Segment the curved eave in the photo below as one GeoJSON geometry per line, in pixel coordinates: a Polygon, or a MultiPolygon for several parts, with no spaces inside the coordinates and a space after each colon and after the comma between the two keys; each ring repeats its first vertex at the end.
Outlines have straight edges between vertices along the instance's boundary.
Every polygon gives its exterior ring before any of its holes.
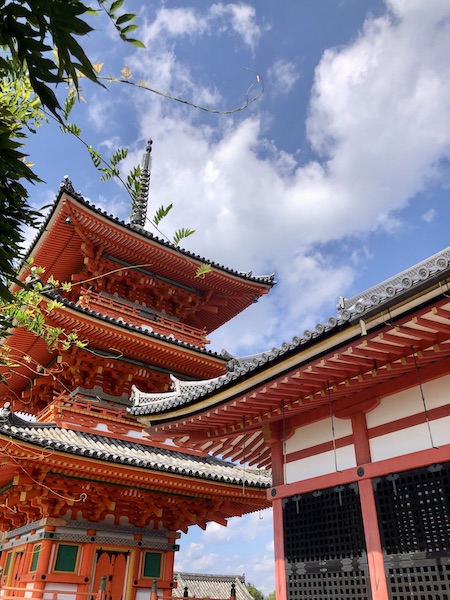
{"type": "Polygon", "coordinates": [[[386,314],[382,312],[364,321],[365,335],[360,324],[348,323],[346,327],[305,344],[301,350],[287,352],[272,362],[268,360],[205,396],[163,414],[135,415],[150,433],[174,439],[179,444],[216,453],[233,460],[241,460],[245,457],[250,464],[268,465],[268,454],[262,431],[264,426],[281,421],[300,419],[304,422],[313,415],[329,414],[329,403],[343,415],[355,406],[392,393],[400,385],[406,387],[417,384],[416,368],[421,368],[421,380],[438,376],[450,357],[450,302],[438,285],[422,294],[412,296],[390,309],[388,322],[386,314]],[[252,436],[251,444],[244,439],[252,436]]]}
{"type": "MultiPolygon", "coordinates": [[[[119,354],[147,363],[149,368],[153,366],[166,369],[169,363],[172,370],[190,377],[204,378],[208,376],[214,377],[225,372],[225,360],[218,355],[190,344],[169,339],[162,335],[143,331],[138,327],[104,317],[86,309],[78,308],[68,303],[52,312],[52,324],[68,332],[76,331],[79,339],[88,341],[88,347],[101,350],[114,356],[119,354]],[[112,353],[111,348],[116,349],[112,353]]],[[[31,356],[38,365],[48,365],[58,355],[58,351],[49,352],[44,341],[31,333],[22,329],[16,329],[8,339],[8,344],[14,348],[15,356],[20,357],[20,364],[11,375],[11,370],[0,366],[0,372],[9,372],[8,386],[17,393],[30,383],[30,363],[22,357],[31,356]]]]}
{"type": "MultiPolygon", "coordinates": [[[[303,337],[294,337],[291,342],[285,342],[281,346],[255,356],[250,360],[233,359],[229,373],[208,385],[206,391],[199,387],[196,394],[191,394],[186,400],[180,395],[178,404],[172,404],[170,410],[161,410],[146,414],[144,406],[135,406],[135,411],[143,418],[147,417],[155,422],[178,419],[196,412],[200,412],[221,403],[221,398],[229,394],[228,390],[234,389],[238,395],[241,390],[251,388],[253,381],[259,379],[261,373],[275,376],[308,361],[313,357],[325,355],[332,349],[343,346],[353,339],[358,339],[389,324],[385,319],[391,320],[436,300],[443,304],[449,295],[446,291],[450,274],[450,248],[413,268],[369,290],[371,296],[375,289],[396,288],[391,282],[404,279],[404,273],[410,274],[414,271],[420,272],[422,266],[445,260],[445,267],[441,264],[431,273],[427,265],[427,277],[416,280],[413,286],[410,279],[408,284],[389,297],[385,297],[381,303],[379,298],[371,305],[358,307],[355,302],[352,312],[346,308],[337,318],[331,317],[327,325],[318,325],[315,332],[306,331],[303,337]]],[[[445,328],[445,324],[437,317],[432,324],[437,329],[445,328]]]]}
{"type": "MultiPolygon", "coordinates": [[[[167,459],[150,456],[146,458],[141,446],[136,452],[132,443],[127,444],[128,450],[114,455],[118,447],[107,438],[91,450],[58,440],[57,436],[47,438],[34,436],[32,432],[17,431],[0,431],[0,447],[10,447],[13,439],[15,448],[8,454],[15,459],[40,466],[39,454],[35,450],[44,448],[52,451],[51,471],[76,477],[86,478],[121,485],[136,485],[137,487],[166,492],[183,490],[187,495],[192,489],[198,494],[235,496],[241,494],[244,481],[250,496],[261,497],[270,485],[270,480],[266,476],[262,481],[255,473],[247,477],[245,471],[229,463],[229,468],[224,470],[214,465],[208,467],[208,459],[203,459],[196,465],[192,463],[192,455],[186,455],[187,465],[174,466],[167,459]]],[[[184,458],[182,452],[174,450],[172,454],[183,464],[184,458]]],[[[84,439],[100,437],[83,434],[84,439]]],[[[12,472],[7,462],[10,475],[12,472]]]]}
{"type": "Polygon", "coordinates": [[[84,256],[80,250],[81,243],[91,244],[102,248],[104,255],[112,256],[128,264],[132,255],[134,265],[145,265],[148,270],[160,276],[169,278],[185,286],[204,298],[205,308],[199,307],[195,314],[196,318],[202,320],[209,333],[246,308],[269,291],[274,284],[273,276],[256,277],[233,270],[181,249],[152,235],[144,230],[128,225],[90,205],[85,200],[62,188],[52,211],[29,252],[34,259],[34,264],[45,267],[46,271],[61,281],[69,281],[72,274],[82,269],[84,256]],[[195,278],[196,269],[207,262],[213,268],[204,278],[195,278]]]}

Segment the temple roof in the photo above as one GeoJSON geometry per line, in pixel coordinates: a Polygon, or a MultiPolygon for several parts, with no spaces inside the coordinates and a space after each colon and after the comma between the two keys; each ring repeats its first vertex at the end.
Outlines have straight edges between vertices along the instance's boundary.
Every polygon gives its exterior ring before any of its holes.
{"type": "Polygon", "coordinates": [[[217,600],[230,600],[231,587],[234,583],[234,587],[236,594],[236,600],[252,600],[252,596],[245,585],[245,577],[234,575],[222,575],[202,574],[179,572],[175,572],[174,577],[177,581],[177,587],[173,591],[172,596],[178,598],[183,596],[185,587],[188,587],[188,594],[189,598],[209,598],[217,600]]]}
{"type": "Polygon", "coordinates": [[[139,226],[127,223],[123,220],[108,213],[90,202],[83,197],[80,192],[76,192],[69,178],[66,176],[60,184],[60,189],[53,205],[46,219],[30,246],[27,255],[31,254],[35,246],[43,233],[48,229],[48,225],[52,218],[64,193],[68,194],[72,198],[80,203],[96,214],[105,218],[110,222],[125,228],[131,232],[136,233],[147,239],[171,250],[175,250],[184,256],[199,262],[210,264],[213,268],[251,282],[268,285],[271,288],[275,283],[275,274],[261,275],[253,275],[252,271],[241,271],[229,268],[199,255],[186,250],[177,246],[171,242],[155,235],[139,226]]]}
{"type": "Polygon", "coordinates": [[[266,351],[244,357],[236,357],[226,353],[222,354],[228,358],[228,373],[205,381],[188,382],[172,377],[172,391],[158,394],[141,392],[134,387],[131,399],[133,405],[129,410],[134,415],[151,415],[168,412],[181,406],[190,404],[227,386],[235,383],[252,372],[267,368],[270,364],[306,347],[313,345],[342,328],[365,319],[375,312],[388,311],[390,306],[399,302],[404,298],[412,296],[434,281],[450,275],[450,247],[405,271],[349,299],[341,298],[336,316],[331,316],[325,324],[317,324],[314,331],[306,330],[302,336],[294,336],[292,340],[266,351]]]}
{"type": "Polygon", "coordinates": [[[446,249],[406,271],[350,299],[340,299],[337,315],[329,318],[327,322],[268,351],[241,358],[227,355],[229,372],[205,381],[187,382],[172,378],[173,390],[160,394],[146,394],[134,389],[132,393],[132,407],[128,410],[138,418],[150,435],[166,436],[182,447],[194,448],[237,461],[270,467],[270,449],[267,443],[268,427],[287,427],[288,419],[298,419],[304,424],[330,412],[332,405],[334,414],[348,417],[354,406],[365,402],[369,403],[393,392],[394,388],[406,380],[413,386],[420,368],[422,380],[434,377],[441,361],[450,359],[450,266],[450,249],[446,249]]]}
{"type": "Polygon", "coordinates": [[[223,355],[205,348],[202,348],[195,344],[190,343],[177,339],[173,333],[169,335],[165,335],[152,330],[147,324],[137,325],[127,322],[126,312],[119,318],[114,318],[96,311],[86,306],[81,306],[78,302],[69,301],[55,292],[48,291],[43,294],[67,307],[80,313],[85,314],[120,327],[135,332],[176,345],[204,354],[217,358],[223,358],[223,355]]]}
{"type": "Polygon", "coordinates": [[[89,433],[73,429],[62,428],[53,423],[44,423],[25,420],[10,410],[7,404],[0,412],[0,434],[9,438],[31,444],[38,447],[114,464],[126,465],[156,471],[229,484],[242,485],[258,488],[270,487],[271,479],[268,473],[240,467],[231,463],[214,457],[182,452],[176,449],[172,450],[142,443],[134,443],[129,440],[89,433]]]}
{"type": "MultiPolygon", "coordinates": [[[[74,287],[107,276],[129,278],[135,289],[158,290],[183,311],[182,322],[189,326],[200,328],[208,334],[250,306],[269,291],[275,283],[273,275],[254,276],[251,272],[234,270],[180,248],[172,243],[154,235],[140,226],[130,224],[94,206],[73,189],[71,182],[67,178],[62,184],[57,197],[48,216],[27,253],[37,266],[45,268],[46,278],[50,275],[61,282],[71,282],[74,287]],[[196,277],[197,269],[206,264],[210,266],[210,271],[202,277],[196,277]]],[[[21,278],[28,274],[29,266],[24,264],[21,278]]]]}

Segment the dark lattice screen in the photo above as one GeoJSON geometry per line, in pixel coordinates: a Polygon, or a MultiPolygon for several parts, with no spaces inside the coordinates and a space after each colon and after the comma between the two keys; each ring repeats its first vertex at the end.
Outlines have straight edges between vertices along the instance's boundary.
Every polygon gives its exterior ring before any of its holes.
{"type": "Polygon", "coordinates": [[[289,599],[305,598],[325,600],[362,600],[370,598],[370,588],[360,505],[357,483],[285,499],[283,507],[284,521],[286,572],[289,599]]]}
{"type": "Polygon", "coordinates": [[[417,564],[410,567],[386,568],[388,579],[389,592],[391,600],[450,600],[450,590],[449,586],[450,578],[450,565],[438,565],[434,560],[434,564],[423,565],[417,564]]]}
{"type": "Polygon", "coordinates": [[[375,496],[377,507],[380,531],[391,600],[450,600],[450,462],[391,475],[374,481],[375,496]]]}

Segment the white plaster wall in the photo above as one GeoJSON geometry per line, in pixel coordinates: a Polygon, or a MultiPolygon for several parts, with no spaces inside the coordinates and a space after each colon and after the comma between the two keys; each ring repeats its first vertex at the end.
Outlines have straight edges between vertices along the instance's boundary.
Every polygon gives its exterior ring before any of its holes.
{"type": "MultiPolygon", "coordinates": [[[[299,427],[295,432],[293,436],[286,441],[286,454],[290,454],[294,452],[312,447],[333,440],[331,417],[318,422],[307,425],[303,427],[299,427]]],[[[334,435],[335,439],[350,435],[352,435],[351,419],[343,419],[333,418],[334,428],[334,435]]]]}
{"type": "Polygon", "coordinates": [[[54,596],[51,592],[52,590],[57,591],[64,592],[68,592],[63,594],[59,595],[60,600],[76,600],[77,584],[68,584],[47,582],[45,586],[45,590],[43,596],[43,600],[53,600],[54,596]]]}
{"type": "MultiPolygon", "coordinates": [[[[422,450],[428,449],[432,447],[428,425],[425,423],[408,428],[370,439],[370,446],[372,461],[378,461],[422,450]]],[[[430,421],[430,428],[434,447],[450,443],[450,417],[430,421]]]]}
{"type": "MultiPolygon", "coordinates": [[[[366,414],[367,424],[369,429],[373,427],[391,422],[408,416],[424,412],[424,408],[421,393],[419,385],[409,389],[381,399],[379,406],[373,410],[366,414]]],[[[446,405],[450,403],[450,396],[448,392],[450,384],[450,375],[422,384],[422,388],[427,408],[429,410],[437,407],[446,405]]]]}
{"type": "Polygon", "coordinates": [[[136,592],[136,600],[149,600],[149,599],[151,595],[151,588],[138,588],[136,592]]]}
{"type": "Polygon", "coordinates": [[[286,464],[285,469],[285,475],[286,483],[291,483],[304,480],[315,477],[336,472],[336,462],[337,460],[337,469],[342,470],[356,466],[356,459],[353,444],[336,449],[336,460],[334,451],[330,451],[295,461],[286,464]]]}

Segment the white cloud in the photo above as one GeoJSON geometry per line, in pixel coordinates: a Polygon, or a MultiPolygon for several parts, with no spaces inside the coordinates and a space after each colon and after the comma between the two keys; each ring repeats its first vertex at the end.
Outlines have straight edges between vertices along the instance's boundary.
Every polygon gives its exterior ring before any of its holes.
{"type": "MultiPolygon", "coordinates": [[[[302,332],[328,316],[335,300],[349,289],[355,277],[356,261],[352,267],[353,248],[344,263],[328,255],[323,244],[335,241],[347,243],[353,236],[363,246],[363,236],[375,230],[396,231],[402,226],[400,209],[431,180],[439,182],[439,163],[450,155],[450,40],[449,3],[436,3],[424,19],[418,18],[423,2],[390,2],[392,11],[379,18],[368,18],[360,35],[347,46],[327,50],[316,69],[308,120],[308,136],[318,157],[301,165],[296,158],[265,137],[264,116],[255,111],[241,114],[240,121],[222,117],[211,126],[199,123],[196,112],[167,101],[137,100],[142,137],[154,137],[151,206],[174,201],[175,208],[163,226],[168,232],[182,226],[196,229],[196,235],[186,240],[186,246],[201,255],[239,270],[253,269],[254,274],[276,273],[280,291],[272,291],[270,303],[264,300],[212,338],[215,350],[224,346],[240,353],[262,350],[302,332]]],[[[201,86],[173,47],[170,51],[164,45],[156,47],[131,68],[152,73],[154,83],[163,88],[214,96],[217,92],[201,86]]],[[[234,11],[229,5],[217,4],[210,9],[222,17],[234,11]]],[[[240,12],[242,22],[253,23],[256,18],[253,11],[240,12]]],[[[191,20],[184,11],[184,30],[191,31],[191,20]]]]}
{"type": "Polygon", "coordinates": [[[212,35],[220,35],[231,32],[238,36],[246,46],[254,50],[260,38],[262,31],[256,20],[256,12],[253,6],[243,3],[231,3],[225,4],[220,2],[212,5],[205,11],[201,12],[192,8],[175,8],[169,9],[164,7],[159,9],[154,20],[143,25],[140,30],[141,37],[146,45],[154,43],[162,38],[167,40],[184,36],[197,36],[205,34],[212,35]]]}
{"type": "Polygon", "coordinates": [[[200,572],[207,573],[217,565],[218,557],[217,553],[209,553],[205,551],[204,544],[198,543],[190,543],[187,547],[182,549],[182,553],[175,555],[175,571],[186,572],[200,572]]]}
{"type": "Polygon", "coordinates": [[[140,30],[142,39],[147,46],[156,40],[162,34],[169,37],[174,37],[199,34],[203,33],[206,27],[206,19],[203,17],[192,8],[178,8],[168,9],[163,7],[159,9],[153,22],[144,24],[140,30]]]}
{"type": "Polygon", "coordinates": [[[225,21],[229,17],[231,29],[242,38],[242,39],[251,49],[255,48],[262,33],[260,28],[255,22],[256,11],[254,7],[250,5],[242,3],[237,4],[231,3],[226,4],[222,3],[217,3],[211,6],[210,13],[211,17],[216,18],[223,18],[224,29],[229,29],[225,21]]]}
{"type": "Polygon", "coordinates": [[[437,211],[433,208],[431,208],[431,209],[424,213],[421,217],[422,220],[428,223],[430,223],[435,219],[437,215],[437,211]]]}
{"type": "Polygon", "coordinates": [[[294,62],[283,59],[279,59],[268,69],[269,87],[272,94],[279,95],[288,94],[292,89],[299,78],[297,66],[294,62]]]}
{"type": "Polygon", "coordinates": [[[193,528],[188,535],[196,540],[186,545],[180,539],[181,549],[175,560],[175,570],[180,571],[245,575],[246,582],[251,582],[266,594],[270,593],[274,586],[273,547],[273,532],[272,511],[269,509],[255,513],[230,519],[227,528],[211,522],[205,531],[201,531],[197,528],[193,528]],[[207,550],[213,548],[213,553],[207,550]]]}

